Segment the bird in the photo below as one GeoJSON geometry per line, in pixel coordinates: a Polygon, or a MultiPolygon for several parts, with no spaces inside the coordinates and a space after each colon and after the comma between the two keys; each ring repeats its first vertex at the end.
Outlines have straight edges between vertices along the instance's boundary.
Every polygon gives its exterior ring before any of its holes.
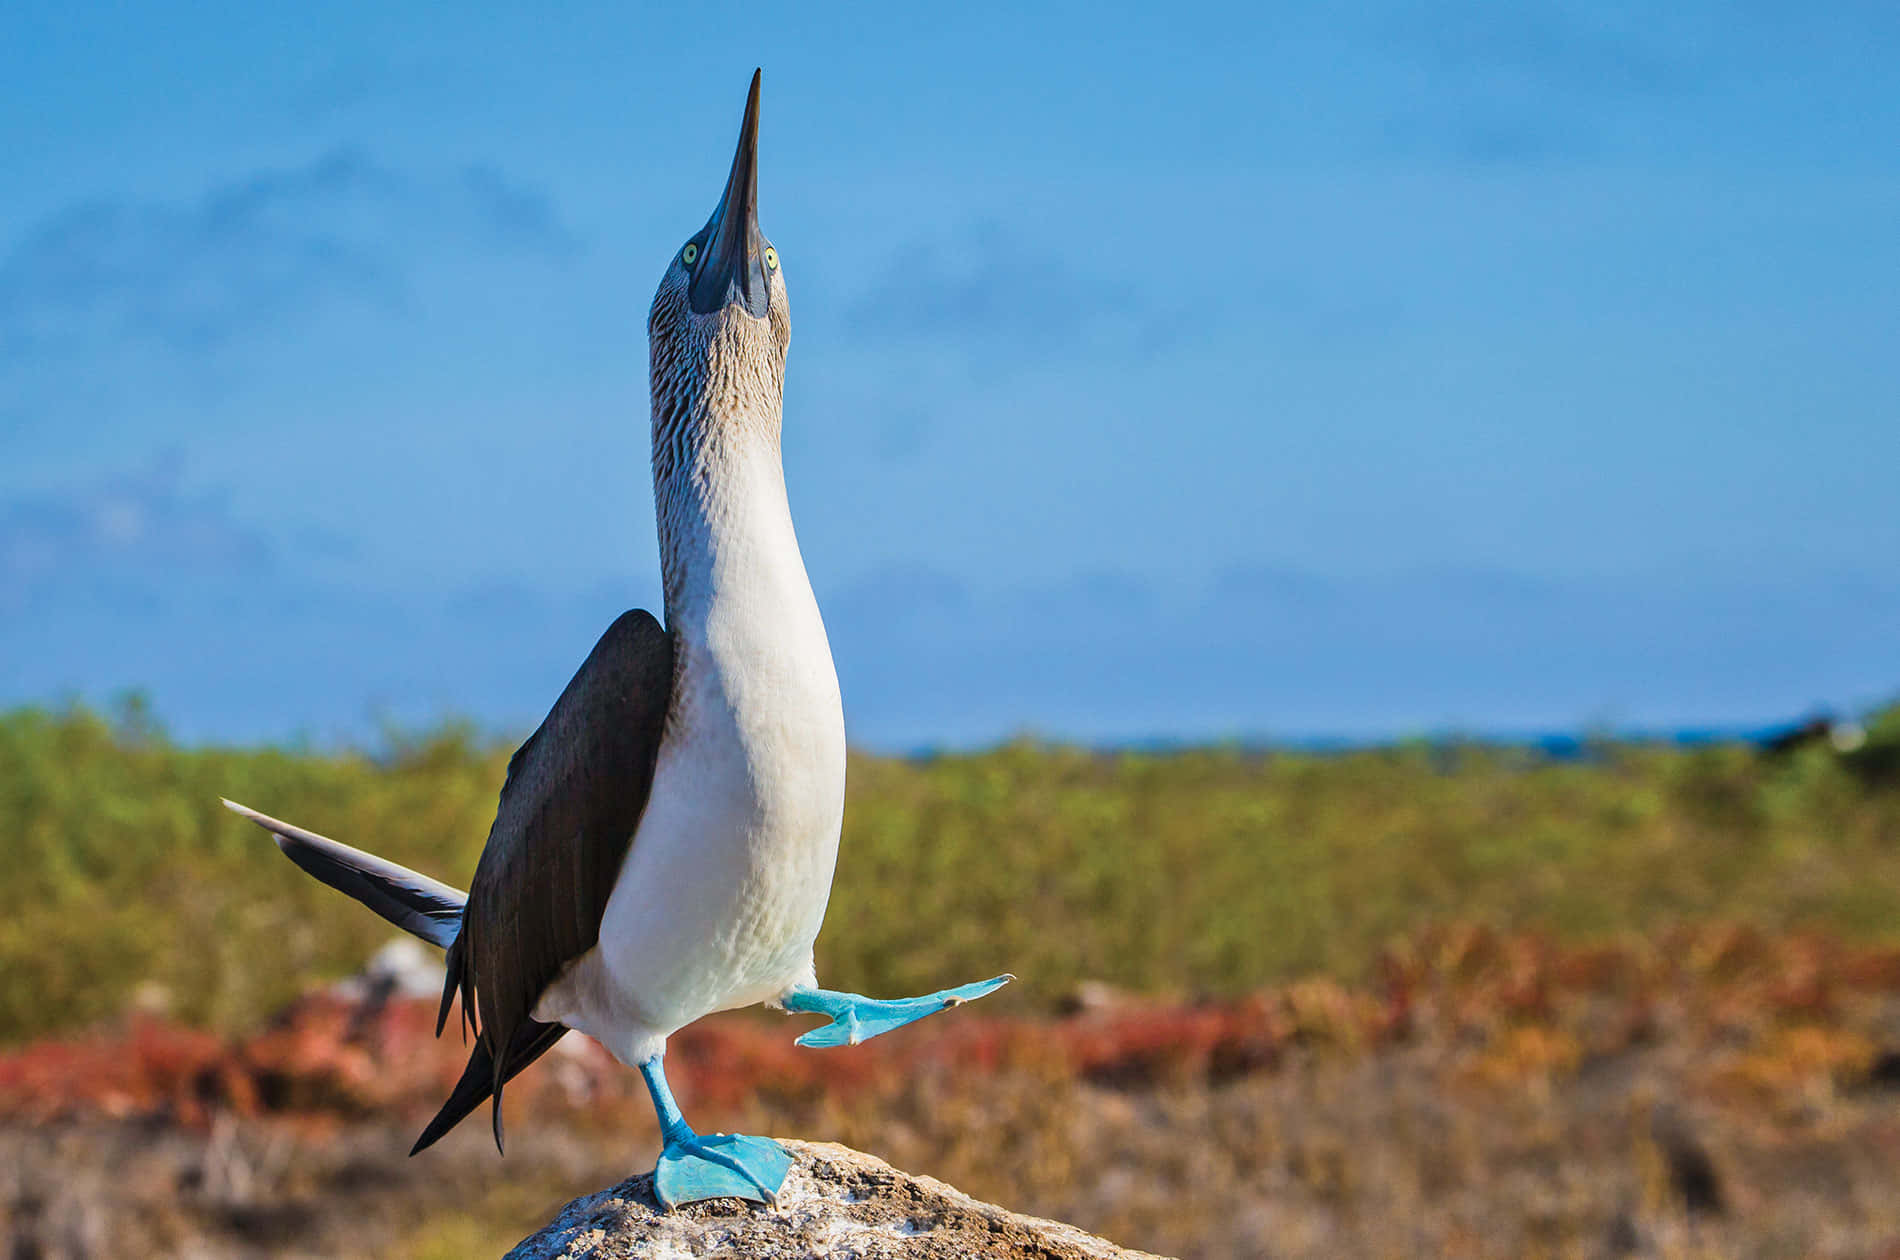
{"type": "Polygon", "coordinates": [[[467,892],[227,799],[224,805],[268,831],[291,862],[411,933],[448,951],[437,1036],[458,1000],[464,1032],[475,1032],[465,1072],[410,1154],[421,1152],[488,1100],[495,1144],[504,1149],[501,1100],[507,1083],[572,1029],[590,1036],[645,1079],[664,1143],[654,1171],[654,1194],[665,1208],[722,1196],[775,1204],[791,1161],[771,1138],[697,1132],[688,1125],[664,1075],[669,1035],[711,1012],[759,1004],[828,1018],[796,1041],[811,1048],[856,1043],[992,992],[1014,978],[1007,974],[913,998],[882,1000],[818,987],[814,953],[836,867],[845,796],[846,742],[840,689],[824,626],[794,532],[781,455],[784,373],[791,325],[780,256],[758,227],[759,72],[754,72],[725,189],[709,220],[669,258],[648,315],[652,462],[665,622],[635,608],[610,624],[539,726],[511,757],[492,826],[467,892]]]}

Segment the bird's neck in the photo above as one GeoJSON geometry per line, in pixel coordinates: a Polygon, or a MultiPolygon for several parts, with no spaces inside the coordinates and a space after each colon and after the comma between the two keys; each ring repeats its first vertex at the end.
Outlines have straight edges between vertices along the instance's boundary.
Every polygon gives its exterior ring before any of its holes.
{"type": "Polygon", "coordinates": [[[776,407],[760,414],[720,412],[698,407],[671,423],[656,411],[653,429],[653,474],[668,627],[689,633],[709,615],[713,601],[728,589],[788,585],[809,597],[809,585],[793,532],[779,445],[780,417],[776,407]]]}

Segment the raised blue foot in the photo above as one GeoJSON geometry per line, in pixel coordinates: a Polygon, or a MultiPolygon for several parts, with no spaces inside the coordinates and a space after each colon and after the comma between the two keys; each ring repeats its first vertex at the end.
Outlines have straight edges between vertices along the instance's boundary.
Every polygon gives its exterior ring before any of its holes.
{"type": "Polygon", "coordinates": [[[987,980],[975,982],[922,997],[881,1001],[854,994],[802,987],[791,990],[781,1000],[784,1009],[791,1012],[824,1014],[832,1021],[798,1037],[795,1044],[808,1047],[826,1047],[855,1044],[941,1011],[987,995],[1015,978],[1007,974],[987,980]]]}
{"type": "Polygon", "coordinates": [[[731,1197],[773,1204],[790,1167],[790,1156],[778,1143],[766,1138],[725,1134],[699,1135],[686,1124],[666,1081],[661,1054],[639,1065],[658,1115],[664,1145],[654,1173],[654,1193],[665,1209],[707,1199],[731,1197]]]}

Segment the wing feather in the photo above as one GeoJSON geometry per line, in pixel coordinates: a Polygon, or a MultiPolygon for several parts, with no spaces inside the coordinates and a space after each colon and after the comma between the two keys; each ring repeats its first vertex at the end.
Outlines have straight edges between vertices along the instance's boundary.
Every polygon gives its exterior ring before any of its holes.
{"type": "Polygon", "coordinates": [[[460,931],[449,953],[442,1017],[457,990],[476,1017],[477,1057],[488,1061],[497,1115],[502,1087],[529,1043],[541,1041],[528,1026],[537,999],[567,965],[597,944],[600,920],[648,799],[672,690],[673,648],[669,636],[649,613],[633,609],[610,625],[541,725],[512,757],[495,819],[471,885],[460,931]]]}

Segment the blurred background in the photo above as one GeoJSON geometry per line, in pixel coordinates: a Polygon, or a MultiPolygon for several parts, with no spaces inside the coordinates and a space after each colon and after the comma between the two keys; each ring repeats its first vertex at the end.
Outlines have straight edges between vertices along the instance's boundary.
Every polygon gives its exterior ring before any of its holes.
{"type": "Polygon", "coordinates": [[[1900,1246],[1900,711],[1900,525],[1889,483],[1900,458],[1900,15],[1889,5],[1363,5],[669,11],[633,6],[441,11],[422,5],[56,7],[24,0],[0,20],[0,940],[0,1213],[18,1254],[482,1254],[652,1157],[646,1104],[581,1038],[512,1104],[527,1159],[496,1160],[473,1131],[414,1165],[400,1157],[462,1053],[426,1047],[432,960],[382,953],[381,925],[291,869],[215,805],[226,794],[461,883],[480,849],[507,756],[619,610],[660,604],[648,461],[645,312],[663,266],[718,200],[751,68],[764,66],[760,216],[783,259],[795,317],[783,441],[792,506],[838,662],[856,754],[840,875],[818,961],[839,986],[905,992],[1007,967],[1025,977],[992,1012],[811,1062],[783,1021],[713,1020],[677,1056],[712,1123],[846,1140],[977,1192],[1178,1256],[1433,1254],[1875,1255],[1900,1246]]]}

